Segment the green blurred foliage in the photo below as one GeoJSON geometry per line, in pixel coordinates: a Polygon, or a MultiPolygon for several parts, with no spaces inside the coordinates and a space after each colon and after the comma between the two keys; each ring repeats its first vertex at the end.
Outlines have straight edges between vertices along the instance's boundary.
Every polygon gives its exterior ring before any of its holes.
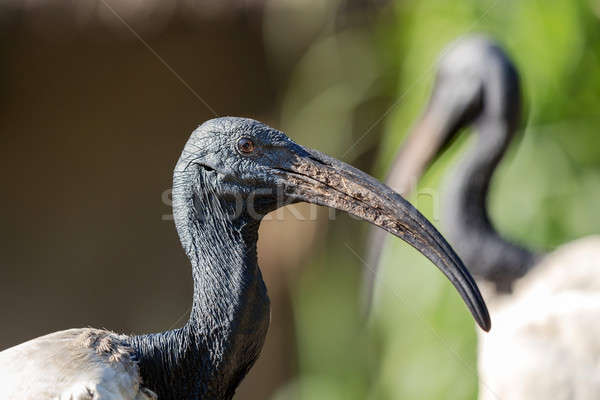
{"type": "MultiPolygon", "coordinates": [[[[436,61],[444,47],[462,35],[484,32],[497,39],[507,50],[520,70],[526,107],[521,135],[515,142],[496,175],[490,197],[490,212],[500,232],[537,249],[553,249],[561,243],[599,231],[600,217],[596,211],[600,192],[600,135],[596,134],[600,119],[600,3],[596,0],[567,0],[544,2],[533,0],[497,0],[449,2],[439,0],[397,1],[384,9],[372,30],[353,28],[326,30],[306,53],[292,79],[282,112],[282,126],[291,133],[312,132],[304,141],[352,163],[375,146],[380,150],[372,173],[382,178],[399,146],[426,103],[434,77],[436,61]],[[356,120],[362,106],[380,98],[392,98],[364,120],[356,120]]],[[[351,232],[367,232],[358,222],[339,217],[324,248],[300,281],[295,297],[298,325],[300,378],[276,397],[282,399],[473,399],[477,398],[476,333],[470,314],[451,285],[425,258],[394,237],[388,240],[382,259],[374,310],[368,325],[361,320],[357,305],[365,237],[351,232]]],[[[440,218],[431,197],[437,198],[447,170],[470,143],[471,135],[467,132],[432,166],[421,181],[418,192],[433,194],[412,199],[422,212],[437,224],[440,218]]]]}

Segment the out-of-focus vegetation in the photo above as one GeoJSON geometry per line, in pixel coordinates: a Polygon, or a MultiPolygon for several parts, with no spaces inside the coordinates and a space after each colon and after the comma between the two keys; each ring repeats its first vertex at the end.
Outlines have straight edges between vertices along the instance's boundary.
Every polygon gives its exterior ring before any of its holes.
{"type": "MultiPolygon", "coordinates": [[[[461,35],[484,33],[496,38],[507,50],[519,68],[526,106],[521,132],[496,175],[490,198],[492,219],[502,233],[533,248],[552,249],[562,243],[600,230],[600,216],[596,211],[600,193],[600,112],[600,2],[593,0],[540,2],[535,0],[445,2],[434,0],[398,1],[385,7],[370,27],[351,25],[325,28],[300,61],[292,77],[282,110],[282,128],[299,137],[308,132],[304,142],[362,167],[376,156],[372,172],[381,179],[414,120],[419,116],[429,96],[437,60],[442,49],[461,35]]],[[[341,216],[333,227],[326,247],[303,275],[295,294],[300,374],[297,380],[278,394],[277,399],[473,399],[477,397],[476,335],[471,317],[450,284],[428,261],[397,239],[389,239],[383,256],[374,310],[368,323],[361,322],[356,304],[365,243],[353,233],[365,226],[341,216]]],[[[440,185],[449,167],[467,146],[471,135],[467,132],[436,162],[421,181],[418,191],[440,196],[440,185]]],[[[411,198],[425,215],[438,224],[441,218],[430,195],[411,198]]]]}

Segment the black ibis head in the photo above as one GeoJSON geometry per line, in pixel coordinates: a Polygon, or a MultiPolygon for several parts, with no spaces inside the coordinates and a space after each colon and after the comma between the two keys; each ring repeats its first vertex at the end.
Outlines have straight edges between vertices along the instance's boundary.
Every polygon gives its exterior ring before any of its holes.
{"type": "Polygon", "coordinates": [[[207,121],[193,133],[175,170],[188,169],[192,165],[202,168],[206,187],[194,190],[208,190],[220,199],[227,199],[240,205],[236,208],[245,219],[251,217],[259,221],[263,215],[283,205],[295,202],[308,202],[341,210],[367,221],[387,231],[409,243],[433,262],[448,278],[459,292],[478,324],[486,331],[490,329],[490,319],[486,306],[474,281],[458,256],[438,231],[408,202],[398,194],[372,177],[349,165],[317,151],[298,145],[283,133],[254,120],[241,118],[224,117],[207,121]]]}
{"type": "Polygon", "coordinates": [[[519,76],[515,66],[509,57],[496,41],[481,35],[460,38],[446,48],[438,63],[437,72],[430,99],[425,111],[398,154],[387,181],[391,187],[403,194],[408,193],[432,160],[442,152],[464,127],[472,124],[479,133],[480,139],[493,149],[504,149],[513,137],[521,117],[521,98],[519,76]]]}

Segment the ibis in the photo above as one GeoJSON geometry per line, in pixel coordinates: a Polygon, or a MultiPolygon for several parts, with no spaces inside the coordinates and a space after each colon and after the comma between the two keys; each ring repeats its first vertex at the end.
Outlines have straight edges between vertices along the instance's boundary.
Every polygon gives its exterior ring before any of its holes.
{"type": "MultiPolygon", "coordinates": [[[[494,321],[495,329],[489,335],[479,335],[478,366],[480,381],[479,400],[572,399],[581,400],[597,398],[600,391],[600,266],[600,236],[586,237],[564,245],[550,253],[537,252],[503,237],[494,227],[487,209],[488,194],[494,172],[518,130],[522,105],[519,74],[515,66],[504,50],[490,38],[478,35],[463,38],[449,46],[440,59],[432,93],[425,111],[396,157],[386,182],[392,188],[404,194],[409,193],[414,184],[437,154],[441,153],[464,127],[472,126],[476,136],[446,183],[441,200],[443,230],[481,287],[494,321]]],[[[376,266],[383,246],[380,233],[372,232],[368,262],[376,266]]],[[[370,297],[373,282],[371,277],[367,281],[367,301],[370,297]]]]}
{"type": "Polygon", "coordinates": [[[124,335],[101,329],[84,328],[61,331],[37,338],[0,352],[0,398],[12,400],[36,399],[169,400],[205,399],[231,399],[237,387],[259,356],[269,324],[269,300],[257,261],[258,225],[265,214],[288,203],[307,202],[342,210],[378,226],[411,244],[434,263],[456,287],[478,324],[486,331],[490,328],[489,314],[477,286],[460,259],[436,229],[413,206],[392,190],[361,171],[319,152],[298,145],[281,132],[252,119],[224,117],[206,121],[191,134],[175,167],[173,181],[173,208],[175,224],[184,250],[190,260],[194,287],[191,314],[183,327],[163,332],[139,335],[124,335]]]}

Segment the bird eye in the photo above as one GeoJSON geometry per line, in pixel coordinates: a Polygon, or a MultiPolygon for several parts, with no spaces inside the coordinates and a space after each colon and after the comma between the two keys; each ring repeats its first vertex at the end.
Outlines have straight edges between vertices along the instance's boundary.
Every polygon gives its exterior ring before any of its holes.
{"type": "Polygon", "coordinates": [[[240,153],[248,155],[254,152],[255,148],[254,142],[250,139],[245,137],[238,140],[237,146],[240,153]]]}

